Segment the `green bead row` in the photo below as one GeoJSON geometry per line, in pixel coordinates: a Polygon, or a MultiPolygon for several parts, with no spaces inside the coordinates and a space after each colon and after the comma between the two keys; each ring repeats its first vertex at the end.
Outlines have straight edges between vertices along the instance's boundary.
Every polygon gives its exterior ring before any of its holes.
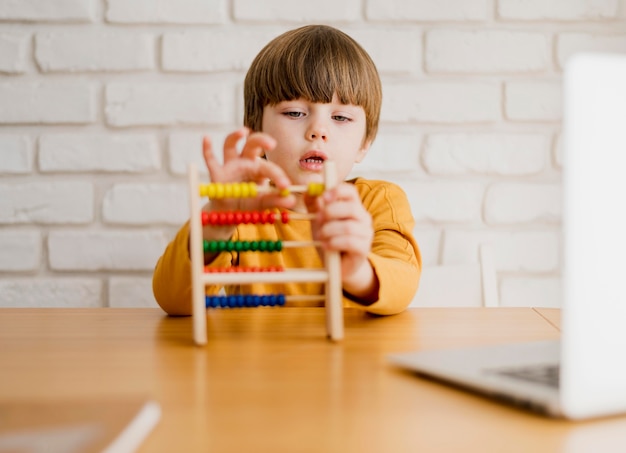
{"type": "Polygon", "coordinates": [[[268,241],[264,240],[254,241],[226,241],[222,240],[218,241],[210,241],[204,240],[203,243],[204,253],[215,253],[225,251],[235,251],[239,252],[256,251],[268,252],[281,251],[282,249],[282,241],[268,241]]]}

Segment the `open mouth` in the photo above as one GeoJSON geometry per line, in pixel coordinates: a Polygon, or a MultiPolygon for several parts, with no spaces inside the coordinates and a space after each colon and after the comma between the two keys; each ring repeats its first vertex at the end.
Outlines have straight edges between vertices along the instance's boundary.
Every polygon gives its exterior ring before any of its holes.
{"type": "Polygon", "coordinates": [[[323,169],[323,165],[327,157],[322,152],[318,151],[311,151],[303,155],[299,162],[302,169],[306,171],[311,171],[318,172],[323,169]]]}
{"type": "Polygon", "coordinates": [[[304,162],[308,164],[322,164],[324,161],[324,159],[320,157],[316,156],[317,157],[311,157],[301,160],[304,162]]]}

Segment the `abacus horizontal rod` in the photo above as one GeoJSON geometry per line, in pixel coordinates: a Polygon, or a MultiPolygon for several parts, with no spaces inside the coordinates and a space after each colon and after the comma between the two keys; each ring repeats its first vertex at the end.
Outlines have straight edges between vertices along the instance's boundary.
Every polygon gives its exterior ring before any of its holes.
{"type": "Polygon", "coordinates": [[[307,247],[311,246],[318,247],[322,245],[323,244],[319,241],[283,241],[282,244],[282,248],[292,248],[307,247]]]}
{"type": "Polygon", "coordinates": [[[325,295],[292,295],[288,296],[285,296],[286,303],[287,302],[318,302],[325,301],[326,299],[325,295]]]}
{"type": "MultiPolygon", "coordinates": [[[[290,193],[307,193],[310,188],[306,185],[290,185],[284,189],[290,193]]],[[[275,192],[279,193],[281,190],[273,186],[257,186],[257,193],[270,193],[275,192]]]]}
{"type": "Polygon", "coordinates": [[[298,283],[307,282],[326,282],[328,279],[328,272],[323,269],[295,269],[293,270],[287,270],[283,272],[256,272],[234,273],[215,273],[205,274],[201,275],[202,281],[205,285],[225,285],[242,284],[265,283],[279,283],[294,282],[298,283]]]}
{"type": "Polygon", "coordinates": [[[291,220],[313,220],[316,218],[316,214],[306,213],[289,213],[288,218],[291,220]]]}

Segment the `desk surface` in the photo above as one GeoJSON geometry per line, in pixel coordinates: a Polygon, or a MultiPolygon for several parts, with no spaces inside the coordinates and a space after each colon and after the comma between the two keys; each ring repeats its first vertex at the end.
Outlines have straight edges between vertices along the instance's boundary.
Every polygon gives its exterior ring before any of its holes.
{"type": "Polygon", "coordinates": [[[479,309],[412,309],[393,317],[373,317],[354,310],[345,311],[345,339],[338,344],[326,341],[322,308],[291,308],[287,309],[253,309],[210,311],[208,318],[209,344],[203,348],[192,345],[191,318],[166,317],[159,309],[0,309],[0,400],[20,398],[113,398],[145,395],[158,401],[164,411],[160,423],[142,445],[140,452],[174,451],[197,452],[287,452],[544,451],[560,451],[596,422],[576,423],[548,419],[420,378],[389,365],[384,357],[390,352],[514,341],[558,338],[558,311],[523,308],[479,309]]]}

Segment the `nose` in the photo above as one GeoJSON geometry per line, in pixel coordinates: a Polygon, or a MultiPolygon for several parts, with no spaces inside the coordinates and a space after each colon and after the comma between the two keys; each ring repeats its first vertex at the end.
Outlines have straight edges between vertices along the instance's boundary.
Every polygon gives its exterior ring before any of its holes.
{"type": "Polygon", "coordinates": [[[321,121],[317,120],[312,122],[309,127],[307,131],[307,139],[312,140],[318,140],[327,141],[328,137],[328,132],[326,127],[321,121]]]}

